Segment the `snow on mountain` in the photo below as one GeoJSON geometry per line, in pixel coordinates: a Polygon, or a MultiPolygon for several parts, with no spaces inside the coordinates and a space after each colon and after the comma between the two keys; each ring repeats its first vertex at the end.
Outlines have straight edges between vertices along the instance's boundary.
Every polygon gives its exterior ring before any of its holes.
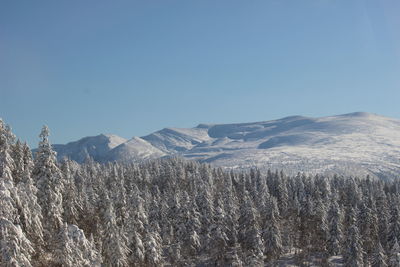
{"type": "Polygon", "coordinates": [[[202,143],[211,139],[208,133],[208,129],[201,127],[190,128],[192,129],[178,128],[165,128],[161,130],[146,136],[142,137],[142,138],[150,143],[154,146],[167,153],[177,153],[191,149],[197,145],[202,143]]]}
{"type": "Polygon", "coordinates": [[[113,149],[106,155],[105,159],[109,161],[140,161],[150,159],[159,158],[166,155],[166,154],[157,148],[153,146],[145,140],[139,137],[133,137],[133,138],[124,143],[121,144],[113,149]]]}
{"type": "Polygon", "coordinates": [[[141,138],[136,137],[128,141],[113,136],[119,146],[110,147],[111,141],[107,143],[99,142],[94,145],[91,138],[102,139],[98,136],[85,138],[77,142],[54,146],[60,157],[66,155],[76,160],[80,161],[88,155],[99,161],[106,160],[130,161],[176,155],[228,168],[247,168],[257,166],[262,168],[283,169],[290,173],[301,171],[312,173],[330,173],[364,175],[368,174],[381,177],[389,177],[400,173],[400,120],[369,113],[358,112],[342,115],[318,118],[294,116],[271,121],[248,123],[226,124],[201,124],[196,127],[188,129],[178,128],[166,128],[141,138]]]}
{"type": "Polygon", "coordinates": [[[97,136],[86,137],[74,142],[69,143],[64,145],[56,144],[52,146],[57,153],[57,158],[60,160],[65,157],[66,157],[81,163],[85,161],[89,157],[90,157],[97,161],[102,161],[107,153],[113,149],[121,144],[126,142],[127,140],[123,138],[116,135],[108,134],[101,134],[97,136]]]}
{"type": "Polygon", "coordinates": [[[222,125],[217,125],[209,129],[209,134],[219,139],[225,137],[224,144],[203,146],[199,152],[197,147],[183,154],[192,158],[208,162],[221,166],[236,168],[245,168],[255,166],[276,169],[284,169],[289,172],[304,171],[314,173],[327,172],[343,174],[350,172],[359,175],[371,174],[375,176],[388,177],[400,172],[400,120],[393,119],[367,113],[353,113],[337,116],[319,118],[289,117],[274,121],[254,123],[222,125]]]}

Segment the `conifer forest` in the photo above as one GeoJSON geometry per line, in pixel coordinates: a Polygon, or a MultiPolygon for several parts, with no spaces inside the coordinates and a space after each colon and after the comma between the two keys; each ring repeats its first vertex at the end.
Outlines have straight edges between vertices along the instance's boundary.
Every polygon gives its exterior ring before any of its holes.
{"type": "Polygon", "coordinates": [[[0,120],[0,266],[117,266],[306,266],[347,266],[400,267],[400,180],[380,180],[367,177],[352,177],[315,175],[311,176],[300,173],[289,177],[279,170],[263,171],[256,169],[233,171],[178,158],[168,158],[136,163],[98,163],[88,158],[83,165],[67,159],[58,162],[49,140],[49,131],[46,126],[42,129],[36,154],[32,155],[31,149],[15,137],[7,124],[0,120]],[[290,257],[291,265],[284,260],[290,257]]]}

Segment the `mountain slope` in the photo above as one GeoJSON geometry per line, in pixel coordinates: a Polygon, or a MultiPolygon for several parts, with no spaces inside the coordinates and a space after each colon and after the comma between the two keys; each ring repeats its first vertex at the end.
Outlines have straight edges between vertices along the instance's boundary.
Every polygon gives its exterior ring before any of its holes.
{"type": "Polygon", "coordinates": [[[312,173],[327,172],[342,174],[349,173],[360,175],[368,174],[383,177],[390,177],[400,172],[400,120],[368,113],[358,112],[344,115],[316,118],[294,116],[271,121],[231,124],[201,124],[196,127],[188,129],[178,128],[166,128],[141,138],[136,138],[123,142],[123,139],[118,139],[119,146],[112,147],[96,144],[93,149],[87,144],[93,144],[85,139],[62,146],[58,145],[54,146],[60,157],[66,155],[80,162],[84,155],[91,155],[96,160],[134,161],[165,156],[173,156],[178,155],[189,159],[193,159],[228,168],[246,168],[257,166],[262,168],[283,169],[289,172],[303,171],[312,173]]]}
{"type": "Polygon", "coordinates": [[[85,161],[89,157],[90,157],[97,161],[103,161],[105,156],[109,152],[113,149],[121,144],[126,142],[127,140],[123,138],[116,135],[106,134],[101,134],[97,136],[86,137],[74,142],[69,143],[64,145],[56,144],[52,146],[57,153],[57,158],[60,160],[65,157],[66,157],[81,163],[85,161]]]}
{"type": "Polygon", "coordinates": [[[142,137],[142,138],[150,143],[154,146],[167,153],[177,153],[189,150],[202,143],[211,139],[208,133],[208,128],[196,127],[191,129],[179,128],[165,128],[161,130],[146,136],[142,137]]]}
{"type": "Polygon", "coordinates": [[[400,121],[368,113],[353,113],[338,116],[319,118],[291,117],[274,121],[249,124],[219,125],[210,128],[209,133],[218,137],[219,144],[215,146],[211,144],[204,147],[200,150],[196,148],[184,153],[188,156],[222,166],[239,168],[255,166],[262,166],[268,168],[286,169],[288,171],[305,171],[314,173],[325,172],[346,173],[350,172],[361,175],[368,174],[380,176],[392,176],[392,173],[400,173],[400,121]],[[221,138],[226,138],[222,143],[221,138]]]}
{"type": "Polygon", "coordinates": [[[133,137],[133,138],[124,143],[121,144],[110,151],[104,158],[105,160],[110,161],[140,161],[150,159],[158,158],[167,155],[157,148],[153,146],[145,140],[139,137],[133,137]]]}

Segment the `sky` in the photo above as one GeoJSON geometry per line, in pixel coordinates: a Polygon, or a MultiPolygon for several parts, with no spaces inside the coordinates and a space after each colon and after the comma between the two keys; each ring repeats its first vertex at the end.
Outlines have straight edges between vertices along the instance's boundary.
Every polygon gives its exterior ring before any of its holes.
{"type": "Polygon", "coordinates": [[[316,117],[362,111],[400,118],[400,0],[349,0],[309,0],[299,1],[277,0],[252,0],[248,1],[226,0],[148,0],[144,1],[128,0],[75,0],[61,1],[2,0],[0,4],[0,117],[13,128],[14,133],[33,147],[37,145],[39,132],[43,124],[50,126],[52,143],[64,143],[103,133],[113,133],[126,138],[145,135],[165,127],[193,127],[200,123],[223,123],[265,121],[292,115],[299,115],[316,117]]]}

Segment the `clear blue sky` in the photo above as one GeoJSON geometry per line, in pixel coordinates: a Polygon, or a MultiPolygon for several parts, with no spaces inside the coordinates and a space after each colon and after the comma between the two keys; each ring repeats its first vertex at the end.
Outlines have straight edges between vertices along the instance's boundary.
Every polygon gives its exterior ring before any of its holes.
{"type": "Polygon", "coordinates": [[[0,116],[11,125],[18,136],[36,146],[41,125],[46,124],[52,129],[52,143],[64,143],[84,136],[102,133],[114,133],[127,138],[144,135],[164,127],[191,127],[201,123],[221,123],[269,120],[291,115],[319,116],[364,111],[400,118],[400,0],[351,0],[347,1],[321,0],[288,1],[284,0],[261,0],[241,1],[231,0],[167,1],[163,0],[129,1],[82,0],[62,1],[2,0],[0,4],[0,116]]]}

